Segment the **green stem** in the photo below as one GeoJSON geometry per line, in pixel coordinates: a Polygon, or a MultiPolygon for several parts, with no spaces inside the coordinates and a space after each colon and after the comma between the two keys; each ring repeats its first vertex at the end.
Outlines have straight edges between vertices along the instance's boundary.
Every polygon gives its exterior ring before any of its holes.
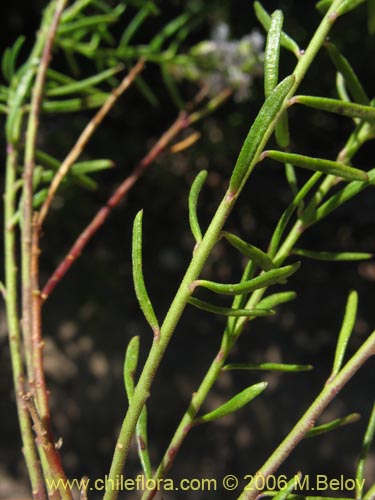
{"type": "MultiPolygon", "coordinates": [[[[171,305],[161,329],[161,336],[155,338],[135,391],[134,395],[122,425],[119,438],[116,446],[110,472],[108,477],[113,480],[122,472],[130,444],[138,418],[148,396],[151,385],[166,348],[191,294],[189,287],[192,282],[197,279],[212,249],[219,237],[222,228],[243,186],[234,194],[226,195],[219,207],[203,239],[198,247],[174,300],[171,305]]],[[[291,92],[294,93],[325,39],[335,19],[333,12],[342,0],[335,0],[322,21],[311,41],[305,53],[298,63],[295,69],[296,82],[291,92]]],[[[228,341],[225,350],[220,352],[217,358],[219,362],[213,364],[204,380],[204,389],[202,389],[202,397],[215,381],[222,366],[223,361],[230,349],[233,341],[228,341]]],[[[262,140],[261,144],[249,170],[255,165],[264,146],[267,142],[274,128],[274,123],[269,129],[262,140]]],[[[115,500],[117,496],[117,491],[107,491],[104,496],[104,500],[115,500]]],[[[198,408],[199,399],[197,394],[191,403],[198,408]]],[[[264,290],[253,296],[260,297],[264,290]]],[[[246,320],[242,319],[238,322],[239,326],[246,320]]],[[[183,427],[179,426],[180,432],[185,432],[183,427]]],[[[287,104],[285,102],[282,109],[286,109],[287,104]]]]}
{"type": "MultiPolygon", "coordinates": [[[[238,318],[235,329],[230,337],[228,331],[225,332],[221,347],[197,390],[194,394],[188,408],[179,424],[163,458],[155,474],[154,479],[162,478],[172,465],[173,459],[190,429],[194,419],[213,385],[218,377],[234,344],[248,321],[248,318],[238,318]]],[[[335,19],[331,14],[340,2],[336,0],[315,33],[305,53],[299,61],[295,69],[296,83],[291,92],[295,92],[299,84],[302,80],[307,70],[324,41],[335,19]]],[[[276,266],[280,266],[289,255],[292,248],[304,230],[302,222],[298,220],[285,240],[275,259],[276,266]]],[[[319,198],[324,196],[324,191],[328,191],[336,178],[328,175],[317,192],[321,194],[315,198],[315,203],[319,203],[319,198]]],[[[254,292],[246,305],[247,308],[253,308],[261,299],[267,289],[262,289],[254,292]]],[[[147,491],[142,495],[142,500],[149,500],[155,495],[156,491],[147,491]]],[[[313,209],[312,201],[308,208],[313,209]]],[[[354,150],[350,150],[353,155],[354,150]]]]}
{"type": "Polygon", "coordinates": [[[293,450],[305,436],[308,431],[314,426],[316,420],[331,401],[335,398],[337,394],[355,374],[358,370],[371,356],[375,355],[375,330],[342,369],[335,378],[326,384],[321,392],[292,430],[270,457],[254,476],[253,483],[255,485],[253,490],[249,484],[249,490],[240,495],[239,500],[254,500],[259,495],[259,491],[256,487],[258,478],[266,478],[275,472],[293,450]]]}
{"type": "MultiPolygon", "coordinates": [[[[41,332],[39,287],[38,268],[39,253],[38,244],[39,234],[33,220],[33,181],[37,135],[39,126],[39,118],[48,66],[51,58],[56,32],[67,0],[53,0],[47,7],[39,33],[36,45],[41,51],[41,57],[32,91],[30,110],[27,122],[23,178],[21,239],[22,287],[22,325],[25,347],[28,352],[27,356],[28,361],[27,365],[30,390],[35,398],[36,408],[46,433],[43,443],[39,438],[37,440],[44,476],[48,483],[52,484],[52,478],[62,481],[66,480],[59,454],[54,445],[50,421],[48,398],[43,365],[43,345],[41,332]]],[[[50,498],[56,498],[71,499],[71,492],[64,487],[59,481],[59,493],[55,490],[48,492],[50,498]]]]}
{"type": "MultiPolygon", "coordinates": [[[[111,467],[108,478],[113,480],[122,473],[130,443],[141,411],[149,395],[150,388],[158,367],[177,324],[184,310],[192,291],[190,285],[199,275],[213,247],[219,239],[222,228],[233,207],[236,198],[225,196],[200,244],[197,248],[190,264],[161,327],[160,334],[155,336],[151,349],[134,392],[128,411],[123,422],[115,450],[111,467]]],[[[111,489],[104,494],[104,500],[114,500],[119,492],[111,489]]]]}
{"type": "Polygon", "coordinates": [[[46,500],[43,480],[34,440],[32,427],[27,408],[23,400],[25,377],[22,359],[22,350],[18,316],[17,295],[17,274],[16,251],[15,228],[12,222],[15,212],[16,192],[15,187],[18,158],[17,152],[12,144],[8,144],[7,151],[6,174],[4,201],[5,262],[6,294],[6,307],[9,341],[14,385],[19,422],[23,446],[23,451],[31,483],[34,498],[38,500],[46,500]]]}

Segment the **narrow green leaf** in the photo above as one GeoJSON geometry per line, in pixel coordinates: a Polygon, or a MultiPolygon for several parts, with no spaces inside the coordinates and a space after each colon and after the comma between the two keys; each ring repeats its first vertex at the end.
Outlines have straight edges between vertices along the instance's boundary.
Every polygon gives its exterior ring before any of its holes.
{"type": "Polygon", "coordinates": [[[269,295],[269,296],[263,299],[258,303],[257,307],[261,308],[262,309],[271,309],[281,304],[286,303],[290,301],[295,299],[297,295],[294,291],[288,291],[284,292],[281,292],[269,295]]]}
{"type": "Polygon", "coordinates": [[[33,208],[36,209],[40,207],[45,200],[48,194],[48,189],[46,188],[35,193],[33,197],[33,208]]]}
{"type": "Polygon", "coordinates": [[[219,294],[232,295],[247,293],[275,284],[283,282],[289,277],[297,271],[300,266],[299,261],[297,263],[268,271],[255,278],[241,283],[233,284],[223,284],[205,280],[197,280],[193,282],[193,287],[201,286],[219,294]]]}
{"type": "Polygon", "coordinates": [[[223,231],[222,236],[226,238],[229,243],[241,253],[247,257],[255,263],[259,267],[263,270],[267,271],[275,268],[274,264],[268,255],[264,252],[258,248],[252,245],[247,243],[243,240],[237,236],[229,232],[223,231]]]}
{"type": "Polygon", "coordinates": [[[8,117],[6,123],[6,135],[8,143],[14,144],[18,139],[16,131],[22,118],[23,112],[22,106],[26,97],[29,93],[37,67],[39,63],[39,59],[33,58],[23,65],[17,72],[17,84],[14,93],[14,97],[9,104],[9,108],[8,117]]]}
{"type": "Polygon", "coordinates": [[[139,336],[134,336],[129,342],[126,352],[125,356],[123,372],[125,389],[129,403],[133,397],[135,384],[135,375],[138,363],[139,351],[140,345],[140,341],[139,336]]]}
{"type": "Polygon", "coordinates": [[[320,0],[316,5],[316,9],[322,14],[324,14],[327,12],[333,1],[334,0],[320,0]]]}
{"type": "Polygon", "coordinates": [[[368,30],[371,35],[375,34],[375,0],[367,0],[367,6],[368,30]]]}
{"type": "MultiPolygon", "coordinates": [[[[246,265],[244,269],[243,273],[241,277],[241,282],[249,281],[253,278],[256,268],[255,261],[249,260],[246,265]]],[[[234,296],[232,303],[232,309],[242,309],[245,307],[247,300],[248,295],[244,294],[242,295],[238,295],[234,296]]],[[[228,325],[229,331],[233,332],[233,328],[234,329],[237,322],[237,318],[231,316],[228,320],[228,325]]]]}
{"type": "Polygon", "coordinates": [[[64,11],[61,18],[62,19],[62,23],[66,23],[74,19],[79,15],[82,10],[92,3],[93,3],[93,0],[76,0],[73,4],[66,9],[64,11]]]}
{"type": "Polygon", "coordinates": [[[295,197],[290,205],[289,205],[280,218],[272,237],[269,249],[269,254],[271,258],[275,257],[279,245],[282,237],[289,222],[293,214],[297,209],[303,201],[304,199],[318,181],[322,175],[321,172],[315,172],[300,190],[295,197]]]}
{"type": "Polygon", "coordinates": [[[213,421],[233,413],[240,409],[262,393],[267,387],[267,382],[262,382],[247,388],[232,398],[227,402],[218,408],[202,416],[197,418],[194,422],[195,425],[213,421]]]}
{"type": "Polygon", "coordinates": [[[277,118],[281,108],[288,94],[291,90],[295,81],[294,75],[290,75],[281,82],[268,97],[259,112],[244,142],[236,163],[233,173],[230,180],[230,190],[235,194],[249,176],[254,165],[254,160],[267,132],[277,118]]]}
{"type": "Polygon", "coordinates": [[[161,64],[161,72],[163,80],[171,98],[176,107],[180,110],[187,108],[181,96],[177,86],[174,79],[171,75],[168,64],[161,64]]]}
{"type": "Polygon", "coordinates": [[[42,105],[42,111],[49,113],[70,113],[85,110],[101,107],[111,94],[105,93],[100,93],[96,95],[83,96],[79,98],[75,98],[58,101],[51,101],[45,100],[42,105]]]}
{"type": "Polygon", "coordinates": [[[286,178],[291,189],[292,193],[294,197],[297,195],[298,191],[297,179],[295,171],[294,166],[289,163],[285,163],[285,172],[286,178]]]}
{"type": "Polygon", "coordinates": [[[2,73],[6,81],[10,82],[11,78],[11,72],[10,68],[11,64],[11,48],[7,47],[4,51],[1,62],[2,73]]]}
{"type": "Polygon", "coordinates": [[[363,498],[368,499],[372,498],[368,493],[363,496],[364,490],[363,491],[364,481],[364,474],[366,463],[375,434],[375,403],[374,403],[369,420],[368,425],[366,430],[361,448],[360,455],[357,467],[356,474],[356,479],[357,491],[356,498],[361,499],[363,498]]]}
{"type": "Polygon", "coordinates": [[[49,89],[46,93],[47,96],[64,96],[70,94],[75,94],[80,92],[84,92],[88,89],[100,83],[109,79],[109,78],[123,70],[124,66],[121,64],[114,67],[106,70],[94,76],[87,78],[83,80],[49,89]]]}
{"type": "MultiPolygon", "coordinates": [[[[267,32],[270,28],[271,24],[271,17],[261,4],[260,2],[256,1],[254,4],[254,10],[257,18],[267,32]]],[[[290,37],[286,33],[282,32],[280,42],[283,47],[295,54],[298,59],[300,56],[300,50],[298,44],[290,37]]]]}
{"type": "Polygon", "coordinates": [[[278,145],[282,148],[286,148],[289,146],[290,142],[289,124],[288,115],[286,109],[281,115],[275,126],[275,137],[278,145]]]}
{"type": "Polygon", "coordinates": [[[140,10],[139,10],[132,20],[129,22],[120,39],[119,47],[123,48],[127,46],[135,34],[144,22],[152,12],[152,10],[149,6],[149,4],[145,4],[147,5],[140,10]]]}
{"type": "Polygon", "coordinates": [[[152,470],[148,447],[147,426],[147,409],[145,405],[140,414],[136,427],[136,440],[137,444],[138,454],[144,474],[147,480],[152,478],[152,470]]]}
{"type": "Polygon", "coordinates": [[[348,60],[340,53],[336,46],[332,43],[327,43],[326,46],[330,57],[338,72],[341,73],[346,83],[346,85],[355,102],[359,104],[365,105],[369,105],[370,101],[362,85],[353,68],[350,64],[348,60]]]}
{"type": "Polygon", "coordinates": [[[318,435],[324,434],[334,430],[340,427],[348,425],[356,422],[360,419],[360,415],[357,413],[353,413],[344,417],[333,420],[325,424],[313,427],[305,436],[305,438],[309,438],[314,437],[318,435]]]}
{"type": "Polygon", "coordinates": [[[122,11],[124,10],[124,6],[118,5],[116,9],[115,9],[109,14],[96,15],[90,16],[86,16],[80,19],[67,23],[60,24],[58,31],[58,35],[65,35],[69,34],[78,30],[84,29],[86,30],[94,27],[97,28],[101,24],[110,24],[116,22],[120,14],[120,11],[116,10],[118,7],[122,7],[122,11]]]}
{"type": "Polygon", "coordinates": [[[26,39],[25,36],[22,35],[17,38],[12,47],[5,49],[2,60],[2,71],[5,78],[9,83],[15,74],[16,70],[17,59],[20,51],[26,39]]]}
{"type": "MultiPolygon", "coordinates": [[[[283,15],[280,10],[276,10],[271,17],[271,22],[268,34],[265,52],[264,75],[264,81],[265,95],[267,98],[277,85],[279,76],[280,41],[281,39],[283,19],[283,15]]],[[[284,111],[275,126],[275,135],[278,145],[283,148],[287,147],[289,143],[289,133],[288,116],[286,111],[284,111]]]]}
{"type": "Polygon", "coordinates": [[[154,108],[158,107],[160,103],[158,98],[151,88],[147,83],[144,78],[140,75],[138,75],[134,82],[135,85],[140,92],[145,98],[154,108]]]}
{"type": "Polygon", "coordinates": [[[297,484],[297,480],[300,485],[299,481],[301,480],[302,474],[303,473],[299,472],[293,476],[288,482],[286,486],[277,493],[273,498],[273,500],[286,500],[295,488],[297,484]]]}
{"type": "Polygon", "coordinates": [[[340,331],[336,348],[332,372],[329,378],[331,380],[336,377],[340,370],[342,366],[347,347],[355,322],[357,313],[358,301],[358,295],[356,291],[351,291],[348,296],[345,313],[340,331]]]}
{"type": "Polygon", "coordinates": [[[338,16],[344,15],[345,14],[356,8],[367,0],[344,0],[339,6],[336,11],[338,16]]]}
{"type": "MultiPolygon", "coordinates": [[[[84,187],[88,189],[93,190],[97,188],[97,185],[95,181],[83,173],[81,172],[78,176],[75,172],[75,165],[80,165],[77,163],[72,166],[69,173],[64,182],[68,183],[71,181],[84,187]]],[[[59,160],[44,152],[40,150],[36,150],[36,159],[45,167],[50,168],[54,171],[57,171],[61,163],[59,160]]],[[[52,178],[54,174],[50,171],[44,171],[41,179],[45,182],[49,182],[52,178]]],[[[99,162],[107,162],[110,160],[99,160],[99,162]]],[[[94,164],[98,160],[94,160],[94,164]]]]}
{"type": "Polygon", "coordinates": [[[336,75],[336,88],[339,98],[343,101],[350,102],[351,100],[347,91],[346,87],[346,83],[344,78],[341,73],[337,72],[336,75]]]}
{"type": "Polygon", "coordinates": [[[115,165],[113,161],[108,159],[101,159],[97,160],[92,160],[88,161],[78,162],[73,165],[71,170],[73,175],[78,175],[87,174],[108,169],[113,168],[115,165]]]}
{"type": "Polygon", "coordinates": [[[373,254],[369,253],[355,252],[335,252],[315,251],[305,250],[307,249],[294,248],[292,253],[298,255],[309,258],[317,260],[328,261],[351,261],[368,260],[373,258],[373,254]]]}
{"type": "Polygon", "coordinates": [[[285,372],[296,372],[309,371],[313,369],[312,365],[287,364],[279,363],[273,363],[262,363],[258,364],[252,363],[232,363],[226,365],[221,369],[227,371],[232,370],[255,371],[262,371],[285,372]]]}
{"type": "MultiPolygon", "coordinates": [[[[138,363],[140,342],[139,336],[134,336],[129,343],[126,351],[124,365],[124,383],[127,396],[130,405],[130,403],[134,395],[135,381],[135,375],[138,363]]],[[[136,438],[138,450],[138,454],[144,473],[147,478],[151,477],[151,466],[147,446],[147,411],[145,406],[144,406],[137,422],[136,431],[136,438]]]]}
{"type": "Polygon", "coordinates": [[[370,180],[366,183],[356,181],[352,182],[339,191],[333,195],[324,203],[317,209],[313,221],[315,222],[322,219],[334,210],[355,196],[364,189],[370,185],[373,185],[375,182],[375,168],[367,172],[370,180]]]}
{"type": "Polygon", "coordinates": [[[155,52],[160,50],[165,40],[181,29],[189,20],[191,16],[189,13],[184,13],[174,19],[165,26],[152,40],[150,44],[150,49],[155,52]]]}
{"type": "Polygon", "coordinates": [[[313,158],[301,155],[277,151],[269,150],[264,153],[264,157],[269,157],[277,161],[284,163],[288,162],[295,166],[314,171],[322,172],[323,173],[337,176],[343,179],[351,181],[355,180],[366,181],[368,180],[368,174],[361,170],[341,164],[341,163],[318,158],[313,158]]]}
{"type": "Polygon", "coordinates": [[[298,103],[313,108],[353,118],[357,118],[374,122],[375,120],[375,109],[374,107],[345,101],[328,98],[305,96],[300,95],[292,98],[290,103],[298,103]]]}
{"type": "Polygon", "coordinates": [[[142,223],[143,209],[137,213],[134,221],[133,230],[132,255],[133,276],[135,291],[141,309],[145,317],[155,334],[159,334],[159,325],[146,289],[144,279],[142,267],[142,223]]]}
{"type": "Polygon", "coordinates": [[[283,22],[283,14],[281,10],[276,10],[271,17],[270,27],[268,33],[265,51],[264,74],[264,86],[265,96],[268,97],[276,87],[278,82],[280,49],[280,40],[283,22]]]}
{"type": "MultiPolygon", "coordinates": [[[[73,78],[55,70],[50,67],[47,71],[47,83],[49,85],[46,92],[47,96],[50,90],[59,88],[63,86],[74,84],[77,84],[81,81],[78,81],[73,78]]],[[[101,93],[99,89],[93,86],[88,86],[81,89],[82,93],[91,94],[96,94],[101,93]]]]}
{"type": "Polygon", "coordinates": [[[198,219],[197,212],[197,208],[199,196],[200,192],[207,177],[207,170],[201,170],[196,177],[191,187],[189,195],[189,218],[190,226],[193,236],[198,244],[202,239],[202,234],[198,219]]]}
{"type": "Polygon", "coordinates": [[[258,308],[256,309],[236,309],[219,306],[214,305],[193,297],[190,297],[188,300],[189,304],[193,305],[199,309],[216,314],[232,317],[261,317],[273,315],[275,311],[258,308]]]}

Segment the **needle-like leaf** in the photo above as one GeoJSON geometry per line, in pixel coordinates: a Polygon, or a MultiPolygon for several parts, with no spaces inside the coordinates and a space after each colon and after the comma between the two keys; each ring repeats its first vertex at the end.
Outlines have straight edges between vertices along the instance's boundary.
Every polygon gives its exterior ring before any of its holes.
{"type": "Polygon", "coordinates": [[[267,37],[265,53],[264,72],[264,86],[265,96],[268,97],[274,89],[278,83],[280,48],[280,39],[282,30],[283,18],[283,14],[280,10],[276,10],[271,17],[271,22],[267,37]]]}
{"type": "Polygon", "coordinates": [[[366,431],[364,437],[362,445],[359,459],[356,472],[356,486],[357,484],[356,493],[356,499],[368,498],[372,498],[369,494],[363,495],[364,478],[364,474],[366,463],[375,434],[375,402],[374,404],[371,413],[366,431]]]}
{"type": "Polygon", "coordinates": [[[193,282],[193,287],[201,286],[219,294],[230,295],[234,295],[248,293],[258,289],[270,286],[277,283],[284,282],[289,277],[297,271],[300,266],[299,261],[297,263],[268,271],[253,279],[235,284],[223,284],[205,280],[197,280],[193,282]]]}
{"type": "MultiPolygon", "coordinates": [[[[124,365],[124,384],[129,403],[129,405],[134,395],[135,381],[135,375],[138,363],[140,342],[139,336],[135,336],[130,341],[126,351],[124,365]]],[[[138,449],[138,453],[142,467],[147,479],[151,477],[151,465],[147,447],[147,412],[146,407],[144,407],[139,417],[136,428],[136,437],[138,449]]]]}
{"type": "Polygon", "coordinates": [[[339,6],[336,11],[338,16],[344,15],[345,14],[356,8],[367,0],[344,0],[339,6]]]}
{"type": "Polygon", "coordinates": [[[9,47],[5,49],[2,59],[2,72],[5,79],[9,82],[11,81],[16,72],[17,59],[19,54],[26,39],[23,35],[22,35],[17,38],[12,47],[9,47]]]}
{"type": "Polygon", "coordinates": [[[174,19],[163,28],[153,39],[150,44],[151,50],[156,52],[161,48],[166,39],[173,35],[183,27],[191,18],[191,14],[185,13],[174,19]]]}
{"type": "Polygon", "coordinates": [[[345,81],[347,87],[352,97],[356,103],[364,105],[369,105],[370,101],[360,81],[353,68],[347,59],[337,48],[333,43],[327,43],[326,46],[330,57],[337,70],[343,77],[345,81]]]}
{"type": "Polygon", "coordinates": [[[287,208],[282,215],[272,236],[272,237],[268,254],[273,258],[276,254],[279,245],[283,234],[293,214],[297,209],[303,201],[310,191],[318,181],[323,173],[317,172],[311,176],[311,177],[300,190],[295,197],[292,202],[287,208]]]}
{"type": "MultiPolygon", "coordinates": [[[[262,25],[265,30],[268,31],[271,25],[271,17],[258,0],[254,4],[254,10],[257,18],[262,25]]],[[[300,57],[300,50],[298,44],[289,36],[286,33],[282,32],[280,41],[282,46],[296,55],[297,58],[300,57]]]]}
{"type": "Polygon", "coordinates": [[[236,309],[230,308],[214,305],[193,297],[188,298],[189,303],[199,309],[216,314],[233,317],[262,317],[272,315],[276,312],[272,311],[274,310],[257,308],[258,309],[236,309]]]}
{"type": "Polygon", "coordinates": [[[132,255],[133,273],[134,286],[137,298],[142,311],[145,317],[155,334],[159,334],[159,324],[155,314],[145,286],[142,265],[142,222],[143,210],[140,210],[137,214],[134,221],[133,230],[132,255]]]}
{"type": "Polygon", "coordinates": [[[198,244],[202,239],[202,234],[197,214],[197,208],[199,196],[200,192],[207,177],[207,170],[202,170],[204,171],[199,172],[194,181],[191,187],[189,195],[189,218],[190,226],[193,236],[198,244]]]}
{"type": "Polygon", "coordinates": [[[314,251],[298,248],[293,248],[293,254],[294,254],[317,260],[326,261],[338,261],[336,262],[345,261],[351,261],[368,260],[374,257],[372,253],[354,252],[334,252],[318,251],[314,251]]]}
{"type": "MultiPolygon", "coordinates": [[[[283,15],[280,10],[276,10],[271,17],[271,22],[267,37],[267,40],[265,52],[264,75],[264,82],[265,96],[268,97],[277,85],[279,77],[279,69],[280,47],[281,37],[282,33],[283,15]]],[[[275,137],[280,147],[287,147],[289,143],[289,135],[288,116],[286,110],[280,117],[275,127],[275,137]]]]}
{"type": "Polygon", "coordinates": [[[230,181],[230,189],[232,193],[236,193],[246,180],[250,174],[253,167],[253,161],[263,140],[266,133],[276,120],[284,101],[294,84],[295,80],[294,75],[290,75],[281,82],[268,97],[259,112],[245,140],[239,155],[232,175],[230,181]]]}
{"type": "Polygon", "coordinates": [[[95,95],[89,95],[76,98],[62,100],[52,101],[44,100],[42,107],[43,112],[50,113],[71,113],[79,111],[97,108],[103,105],[110,95],[111,94],[105,93],[99,93],[95,95]]]}
{"type": "Polygon", "coordinates": [[[139,336],[134,336],[129,342],[125,355],[123,375],[124,375],[124,384],[129,403],[133,396],[134,392],[135,382],[135,375],[138,363],[139,351],[140,345],[140,341],[139,336]]]}
{"type": "Polygon", "coordinates": [[[261,309],[271,309],[277,306],[295,299],[297,295],[294,291],[287,291],[285,292],[281,292],[269,295],[269,296],[264,298],[259,302],[257,306],[261,309]]]}
{"type": "Polygon", "coordinates": [[[325,14],[328,10],[331,5],[333,0],[321,0],[316,4],[316,8],[321,14],[325,14]]]}
{"type": "Polygon", "coordinates": [[[299,95],[291,99],[291,103],[295,103],[302,104],[309,107],[353,118],[357,118],[373,122],[375,121],[375,107],[364,105],[345,101],[327,98],[299,95]]]}
{"type": "Polygon", "coordinates": [[[253,371],[262,371],[285,372],[294,372],[309,371],[313,369],[312,365],[287,364],[279,363],[273,363],[260,363],[259,364],[253,363],[233,363],[225,365],[222,369],[226,371],[234,370],[253,371]]]}
{"type": "Polygon", "coordinates": [[[118,65],[113,68],[108,69],[93,76],[80,81],[69,83],[65,85],[62,85],[49,89],[46,93],[47,96],[63,96],[76,93],[85,92],[89,89],[98,84],[109,79],[109,78],[123,70],[123,65],[118,65]]]}
{"type": "Polygon", "coordinates": [[[346,351],[347,346],[355,323],[357,313],[358,301],[358,295],[356,291],[351,291],[348,296],[345,313],[340,331],[336,348],[332,372],[329,378],[331,380],[336,377],[340,370],[342,366],[346,351]]]}
{"type": "Polygon", "coordinates": [[[87,174],[96,172],[109,169],[114,167],[114,161],[107,159],[100,159],[98,160],[92,160],[80,162],[75,163],[71,168],[72,174],[77,175],[87,174]]]}
{"type": "Polygon", "coordinates": [[[352,182],[339,191],[333,195],[317,209],[313,219],[314,222],[322,219],[334,210],[355,196],[364,189],[370,185],[375,184],[375,168],[367,172],[370,181],[366,183],[355,181],[352,182]]]}
{"type": "Polygon", "coordinates": [[[275,268],[275,267],[270,257],[264,252],[258,248],[246,242],[237,236],[229,232],[223,231],[222,234],[232,246],[255,263],[255,265],[259,267],[263,270],[267,271],[275,268]]]}
{"type": "Polygon", "coordinates": [[[302,476],[302,472],[299,472],[293,476],[288,482],[286,486],[277,493],[273,498],[273,500],[286,500],[295,488],[297,484],[297,480],[299,482],[302,476]]]}
{"type": "Polygon", "coordinates": [[[353,413],[344,417],[333,420],[325,424],[319,425],[320,426],[315,426],[306,434],[305,438],[309,438],[313,437],[330,432],[340,427],[348,425],[356,422],[360,419],[360,415],[357,413],[353,413]]]}
{"type": "Polygon", "coordinates": [[[256,397],[260,395],[267,387],[267,382],[262,382],[247,388],[232,398],[227,402],[218,408],[198,418],[194,421],[194,425],[196,425],[217,420],[223,417],[233,413],[237,411],[247,404],[256,397]]]}
{"type": "Polygon", "coordinates": [[[366,181],[368,180],[368,174],[361,170],[336,162],[318,158],[312,158],[307,156],[270,150],[264,153],[264,157],[269,157],[277,161],[284,163],[290,163],[295,166],[309,170],[321,172],[327,174],[334,175],[346,180],[353,181],[353,180],[366,181]]]}

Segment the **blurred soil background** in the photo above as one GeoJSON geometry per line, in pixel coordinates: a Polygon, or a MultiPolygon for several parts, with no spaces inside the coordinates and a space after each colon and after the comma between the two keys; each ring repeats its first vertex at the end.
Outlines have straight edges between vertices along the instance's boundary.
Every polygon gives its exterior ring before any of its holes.
{"type": "MultiPolygon", "coordinates": [[[[250,100],[240,103],[231,101],[195,128],[203,135],[191,149],[175,155],[164,155],[150,168],[101,229],[49,299],[44,310],[45,362],[56,437],[63,437],[62,456],[69,477],[103,478],[108,471],[116,438],[127,404],[123,386],[122,371],[125,348],[132,335],[141,335],[142,362],[150,346],[152,335],[140,312],[133,289],[131,270],[131,225],[136,212],[144,207],[144,274],[159,319],[164,317],[191,256],[193,241],[188,224],[187,195],[196,173],[203,168],[209,169],[208,181],[201,194],[200,210],[202,227],[206,226],[224,192],[233,165],[247,131],[262,101],[262,79],[257,79],[250,100]]],[[[233,372],[223,374],[209,395],[204,410],[211,410],[245,387],[262,380],[270,382],[268,390],[246,408],[218,422],[196,428],[190,433],[169,476],[173,478],[221,478],[228,473],[243,477],[260,466],[316,396],[329,373],[348,291],[355,288],[360,294],[359,316],[348,353],[358,347],[374,328],[375,264],[371,261],[363,263],[328,263],[303,260],[301,269],[286,286],[297,291],[297,300],[279,308],[278,314],[268,319],[259,319],[247,327],[229,361],[234,362],[276,361],[314,364],[313,372],[281,375],[233,372]]],[[[42,282],[47,279],[76,237],[119,183],[178,114],[160,82],[158,68],[149,65],[144,76],[160,93],[161,107],[153,109],[134,88],[124,96],[89,145],[89,157],[111,157],[118,167],[97,176],[101,187],[96,193],[74,189],[60,196],[46,225],[42,248],[42,282]]],[[[148,404],[150,453],[153,464],[158,464],[176,426],[218,348],[224,320],[188,306],[157,375],[148,404]]],[[[364,367],[324,414],[324,421],[358,411],[363,418],[355,425],[303,442],[278,472],[291,476],[296,472],[353,478],[360,445],[374,399],[375,369],[373,360],[364,367]]],[[[281,166],[273,162],[264,162],[256,168],[226,228],[265,250],[276,222],[292,197],[281,166]]],[[[375,196],[370,188],[309,231],[303,237],[299,246],[315,250],[348,251],[375,251],[375,196]]],[[[15,498],[30,494],[23,462],[12,385],[3,307],[0,319],[0,498],[15,498]]],[[[351,128],[350,120],[307,109],[291,109],[291,134],[296,152],[335,158],[351,128]]],[[[374,39],[367,34],[364,6],[338,23],[331,34],[356,69],[369,95],[373,95],[375,76],[374,39]]],[[[221,20],[229,24],[232,38],[239,39],[258,25],[249,2],[212,0],[209,14],[186,44],[209,38],[212,27],[221,20]]],[[[45,2],[16,0],[1,3],[1,44],[3,50],[22,32],[33,38],[45,2]]],[[[85,116],[43,117],[40,132],[40,144],[62,158],[92,112],[85,116]]],[[[285,28],[304,48],[320,19],[312,1],[266,1],[269,12],[279,6],[285,13],[285,28]]],[[[219,243],[203,272],[212,279],[232,282],[240,277],[244,262],[229,246],[219,243]]],[[[334,97],[335,72],[323,50],[310,70],[300,92],[334,97]]],[[[160,1],[162,16],[154,21],[156,28],[185,9],[185,1],[160,1]]],[[[232,492],[187,492],[162,498],[194,499],[235,497],[232,492]]],[[[371,142],[355,159],[355,167],[374,168],[374,156],[371,142]]],[[[136,451],[133,447],[126,472],[131,478],[140,472],[136,451]]],[[[281,67],[283,77],[293,68],[293,57],[283,50],[281,67]]],[[[375,480],[375,451],[371,452],[367,474],[369,485],[375,480]]],[[[121,493],[120,498],[137,498],[132,494],[121,493]]],[[[298,173],[300,183],[306,175],[298,173]]]]}

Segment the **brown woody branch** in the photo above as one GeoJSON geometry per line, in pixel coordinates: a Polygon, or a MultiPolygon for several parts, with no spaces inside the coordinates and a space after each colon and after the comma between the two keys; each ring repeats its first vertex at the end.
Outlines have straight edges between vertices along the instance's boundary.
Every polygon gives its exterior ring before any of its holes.
{"type": "Polygon", "coordinates": [[[73,147],[59,168],[54,177],[49,188],[47,196],[40,210],[38,217],[38,225],[41,227],[46,216],[58,188],[71,167],[80,155],[90,139],[108,113],[113,107],[118,99],[129,87],[144,67],[145,62],[142,58],[130,71],[126,77],[122,81],[119,86],[114,89],[111,94],[89,123],[86,126],[73,147]]]}
{"type": "Polygon", "coordinates": [[[47,282],[42,291],[41,298],[44,302],[54,289],[57,284],[71,267],[74,261],[78,258],[89,241],[106,220],[112,211],[119,203],[146,170],[169,144],[173,138],[177,136],[180,131],[189,126],[190,122],[188,115],[184,112],[181,112],[175,121],[165,133],[160,138],[145,157],[139,163],[134,169],[132,173],[123,181],[111,196],[104,206],[100,209],[92,220],[85,229],[79,236],[67,254],[47,282]]]}

